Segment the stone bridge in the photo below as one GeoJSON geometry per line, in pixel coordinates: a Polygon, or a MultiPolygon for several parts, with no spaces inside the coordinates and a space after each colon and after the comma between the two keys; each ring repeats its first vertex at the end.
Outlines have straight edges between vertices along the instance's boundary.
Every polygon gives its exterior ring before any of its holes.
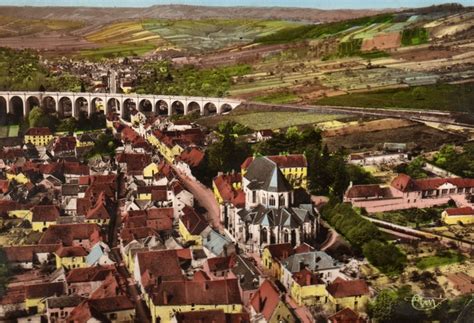
{"type": "Polygon", "coordinates": [[[121,115],[122,118],[129,114],[134,108],[142,112],[153,112],[159,115],[187,114],[195,111],[199,111],[200,115],[219,114],[231,111],[243,102],[234,99],[182,96],[150,95],[138,94],[83,93],[70,92],[0,92],[0,118],[8,113],[19,116],[26,116],[34,106],[42,106],[56,111],[60,117],[73,117],[78,118],[81,112],[86,113],[89,117],[93,112],[102,111],[106,114],[114,110],[121,115]]]}

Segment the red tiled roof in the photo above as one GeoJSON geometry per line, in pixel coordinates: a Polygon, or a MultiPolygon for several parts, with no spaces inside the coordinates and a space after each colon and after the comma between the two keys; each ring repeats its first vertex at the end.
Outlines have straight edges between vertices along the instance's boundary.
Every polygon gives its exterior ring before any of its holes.
{"type": "Polygon", "coordinates": [[[33,262],[35,254],[42,253],[52,253],[57,250],[60,246],[60,244],[39,244],[35,245],[11,246],[5,247],[3,249],[6,255],[7,260],[12,263],[19,262],[33,262]]]}
{"type": "Polygon", "coordinates": [[[95,224],[82,223],[80,224],[61,224],[53,225],[49,226],[47,230],[43,234],[39,242],[41,244],[52,244],[57,243],[61,241],[65,246],[72,246],[74,240],[89,240],[93,244],[100,241],[100,232],[99,227],[95,224]]]}
{"type": "Polygon", "coordinates": [[[346,308],[328,317],[329,322],[334,323],[365,323],[366,321],[365,319],[361,318],[359,314],[353,310],[349,308],[346,308]]]}
{"type": "Polygon", "coordinates": [[[153,289],[153,303],[156,305],[192,305],[190,304],[207,305],[236,304],[242,304],[241,296],[237,279],[220,279],[222,280],[206,281],[164,281],[153,289]]]}
{"type": "Polygon", "coordinates": [[[405,191],[412,190],[414,186],[413,181],[410,176],[409,176],[405,174],[400,174],[392,181],[391,186],[401,191],[405,191]]]}
{"type": "Polygon", "coordinates": [[[67,151],[71,151],[75,150],[76,144],[76,138],[73,136],[67,136],[63,137],[59,137],[55,140],[53,148],[53,151],[56,153],[67,151]]]}
{"type": "Polygon", "coordinates": [[[474,209],[470,207],[463,207],[461,208],[450,208],[446,209],[447,214],[450,216],[456,216],[469,215],[473,215],[474,217],[474,209]]]}
{"type": "Polygon", "coordinates": [[[87,252],[83,247],[79,246],[74,246],[66,247],[62,246],[54,253],[57,255],[62,258],[67,257],[83,257],[87,256],[87,252]]]}
{"type": "Polygon", "coordinates": [[[60,216],[60,212],[59,208],[55,205],[36,205],[31,209],[32,215],[32,221],[35,222],[55,222],[60,216]]]}
{"type": "Polygon", "coordinates": [[[25,209],[26,208],[24,205],[20,205],[18,202],[11,200],[0,200],[0,214],[15,210],[21,209],[25,209]]]}
{"type": "Polygon", "coordinates": [[[214,178],[214,184],[219,192],[220,195],[224,201],[232,204],[237,207],[243,207],[245,204],[245,194],[242,189],[236,189],[233,184],[241,183],[242,179],[241,174],[237,173],[233,174],[226,174],[220,175],[214,178]]]}
{"type": "Polygon", "coordinates": [[[303,243],[301,244],[295,248],[294,249],[295,253],[299,254],[300,253],[304,253],[314,251],[315,249],[311,246],[306,243],[303,243]]]}
{"type": "Polygon", "coordinates": [[[141,227],[131,228],[123,228],[120,232],[120,237],[123,242],[125,245],[129,243],[134,240],[137,240],[144,239],[151,236],[156,236],[159,234],[153,229],[148,227],[142,226],[141,227]]]}
{"type": "Polygon", "coordinates": [[[120,163],[125,163],[127,166],[127,173],[129,174],[133,173],[134,174],[139,174],[143,173],[144,168],[151,163],[151,155],[143,153],[121,153],[116,156],[117,162],[120,163]]]}
{"type": "Polygon", "coordinates": [[[138,252],[136,255],[138,263],[140,270],[140,275],[142,275],[147,271],[149,275],[155,279],[160,277],[164,280],[179,280],[184,279],[178,256],[176,250],[158,250],[156,251],[152,251],[138,252]]]}
{"type": "Polygon", "coordinates": [[[301,286],[307,286],[319,284],[324,284],[324,283],[319,277],[318,273],[314,273],[305,268],[299,272],[294,273],[293,276],[294,281],[300,285],[301,286]]]}
{"type": "Polygon", "coordinates": [[[252,297],[250,300],[250,304],[257,313],[261,313],[267,321],[269,321],[278,305],[280,301],[280,295],[277,289],[271,281],[265,280],[256,293],[252,297]]]}
{"type": "Polygon", "coordinates": [[[85,217],[88,219],[98,219],[105,220],[110,219],[110,216],[104,204],[105,203],[99,202],[94,208],[89,210],[86,215],[85,217]]]}
{"type": "Polygon", "coordinates": [[[294,254],[294,250],[291,244],[289,243],[283,243],[281,244],[272,244],[265,247],[267,249],[268,249],[272,257],[273,258],[279,260],[283,260],[294,254]]]}
{"type": "Polygon", "coordinates": [[[0,191],[5,194],[6,193],[9,191],[9,181],[7,180],[0,180],[0,191]]]}
{"type": "Polygon", "coordinates": [[[208,266],[210,271],[220,271],[229,270],[234,267],[235,263],[235,260],[233,256],[229,256],[225,257],[219,257],[209,258],[207,261],[208,266]]]}
{"type": "Polygon", "coordinates": [[[65,294],[65,286],[63,282],[56,282],[52,283],[44,283],[29,285],[25,286],[26,298],[29,299],[43,298],[53,296],[59,296],[65,294]]]}
{"type": "Polygon", "coordinates": [[[434,190],[438,189],[441,185],[449,183],[459,188],[470,188],[474,187],[474,179],[466,178],[443,178],[421,179],[414,180],[406,174],[400,174],[392,181],[391,186],[403,192],[416,191],[423,191],[434,190]]]}
{"type": "Polygon", "coordinates": [[[243,313],[234,313],[228,314],[221,310],[205,310],[207,311],[184,312],[180,312],[176,314],[176,319],[178,323],[202,323],[206,322],[211,323],[246,323],[250,322],[249,314],[245,312],[243,313]]]}
{"type": "Polygon", "coordinates": [[[115,266],[111,265],[109,266],[99,266],[95,267],[79,268],[73,269],[68,273],[66,277],[66,281],[68,284],[85,282],[102,281],[111,273],[113,273],[116,271],[115,266]]]}
{"type": "Polygon", "coordinates": [[[205,156],[204,152],[199,149],[192,147],[193,148],[188,148],[183,151],[180,156],[179,159],[187,164],[191,167],[196,167],[201,163],[205,156]]]}
{"type": "Polygon", "coordinates": [[[107,313],[121,311],[130,310],[135,308],[135,306],[126,295],[119,295],[119,296],[103,298],[99,299],[90,299],[89,304],[98,311],[102,313],[107,313]]]}
{"type": "Polygon", "coordinates": [[[183,211],[183,215],[182,215],[180,220],[184,225],[190,234],[194,235],[198,235],[202,233],[204,229],[208,228],[208,223],[204,216],[198,213],[192,208],[188,206],[185,206],[182,211],[183,211]]]}
{"type": "Polygon", "coordinates": [[[381,197],[385,195],[385,190],[377,184],[372,184],[374,185],[355,185],[349,188],[347,192],[346,193],[346,197],[349,198],[356,198],[377,197],[381,197]]]}
{"type": "Polygon", "coordinates": [[[34,136],[45,136],[52,135],[52,133],[50,129],[46,127],[32,127],[34,128],[29,128],[25,133],[25,135],[34,136]]]}
{"type": "Polygon", "coordinates": [[[340,278],[336,278],[332,283],[327,286],[327,291],[333,296],[337,298],[341,298],[354,296],[367,295],[369,294],[369,289],[367,284],[365,280],[357,279],[359,280],[344,280],[340,278]]]}

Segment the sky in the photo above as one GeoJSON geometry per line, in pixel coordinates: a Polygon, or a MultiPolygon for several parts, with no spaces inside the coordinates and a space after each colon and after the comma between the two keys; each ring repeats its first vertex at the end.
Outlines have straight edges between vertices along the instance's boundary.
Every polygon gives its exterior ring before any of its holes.
{"type": "Polygon", "coordinates": [[[349,8],[351,9],[384,8],[419,7],[450,2],[455,2],[460,3],[466,6],[472,5],[472,0],[457,0],[459,1],[441,0],[117,0],[113,1],[103,0],[0,0],[0,5],[31,6],[78,6],[101,7],[146,7],[154,5],[167,4],[209,5],[210,6],[257,6],[264,7],[269,6],[292,7],[327,9],[349,8]]]}

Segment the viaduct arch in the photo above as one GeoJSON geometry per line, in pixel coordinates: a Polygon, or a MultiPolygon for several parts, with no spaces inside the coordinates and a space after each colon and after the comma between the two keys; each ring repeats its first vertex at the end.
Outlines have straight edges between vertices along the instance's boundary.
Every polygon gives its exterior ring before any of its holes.
{"type": "Polygon", "coordinates": [[[34,106],[42,106],[55,111],[62,117],[67,116],[78,118],[81,112],[89,116],[95,112],[102,111],[106,113],[113,111],[119,113],[122,118],[129,114],[131,109],[136,109],[142,112],[153,112],[158,115],[167,115],[197,113],[198,110],[200,115],[219,114],[228,112],[234,109],[242,103],[242,101],[224,98],[193,97],[156,95],[128,94],[93,93],[58,92],[0,92],[0,119],[4,117],[3,114],[7,113],[14,114],[20,117],[25,117],[34,106]]]}

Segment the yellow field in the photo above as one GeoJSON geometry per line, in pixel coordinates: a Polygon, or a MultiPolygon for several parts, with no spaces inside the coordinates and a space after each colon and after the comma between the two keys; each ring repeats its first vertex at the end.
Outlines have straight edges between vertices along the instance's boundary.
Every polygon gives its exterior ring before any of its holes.
{"type": "Polygon", "coordinates": [[[126,22],[116,23],[105,27],[98,31],[96,31],[86,35],[86,39],[92,42],[101,43],[116,44],[137,43],[141,42],[148,43],[152,43],[157,45],[166,43],[160,36],[156,34],[144,29],[141,22],[130,22],[126,22]]]}

